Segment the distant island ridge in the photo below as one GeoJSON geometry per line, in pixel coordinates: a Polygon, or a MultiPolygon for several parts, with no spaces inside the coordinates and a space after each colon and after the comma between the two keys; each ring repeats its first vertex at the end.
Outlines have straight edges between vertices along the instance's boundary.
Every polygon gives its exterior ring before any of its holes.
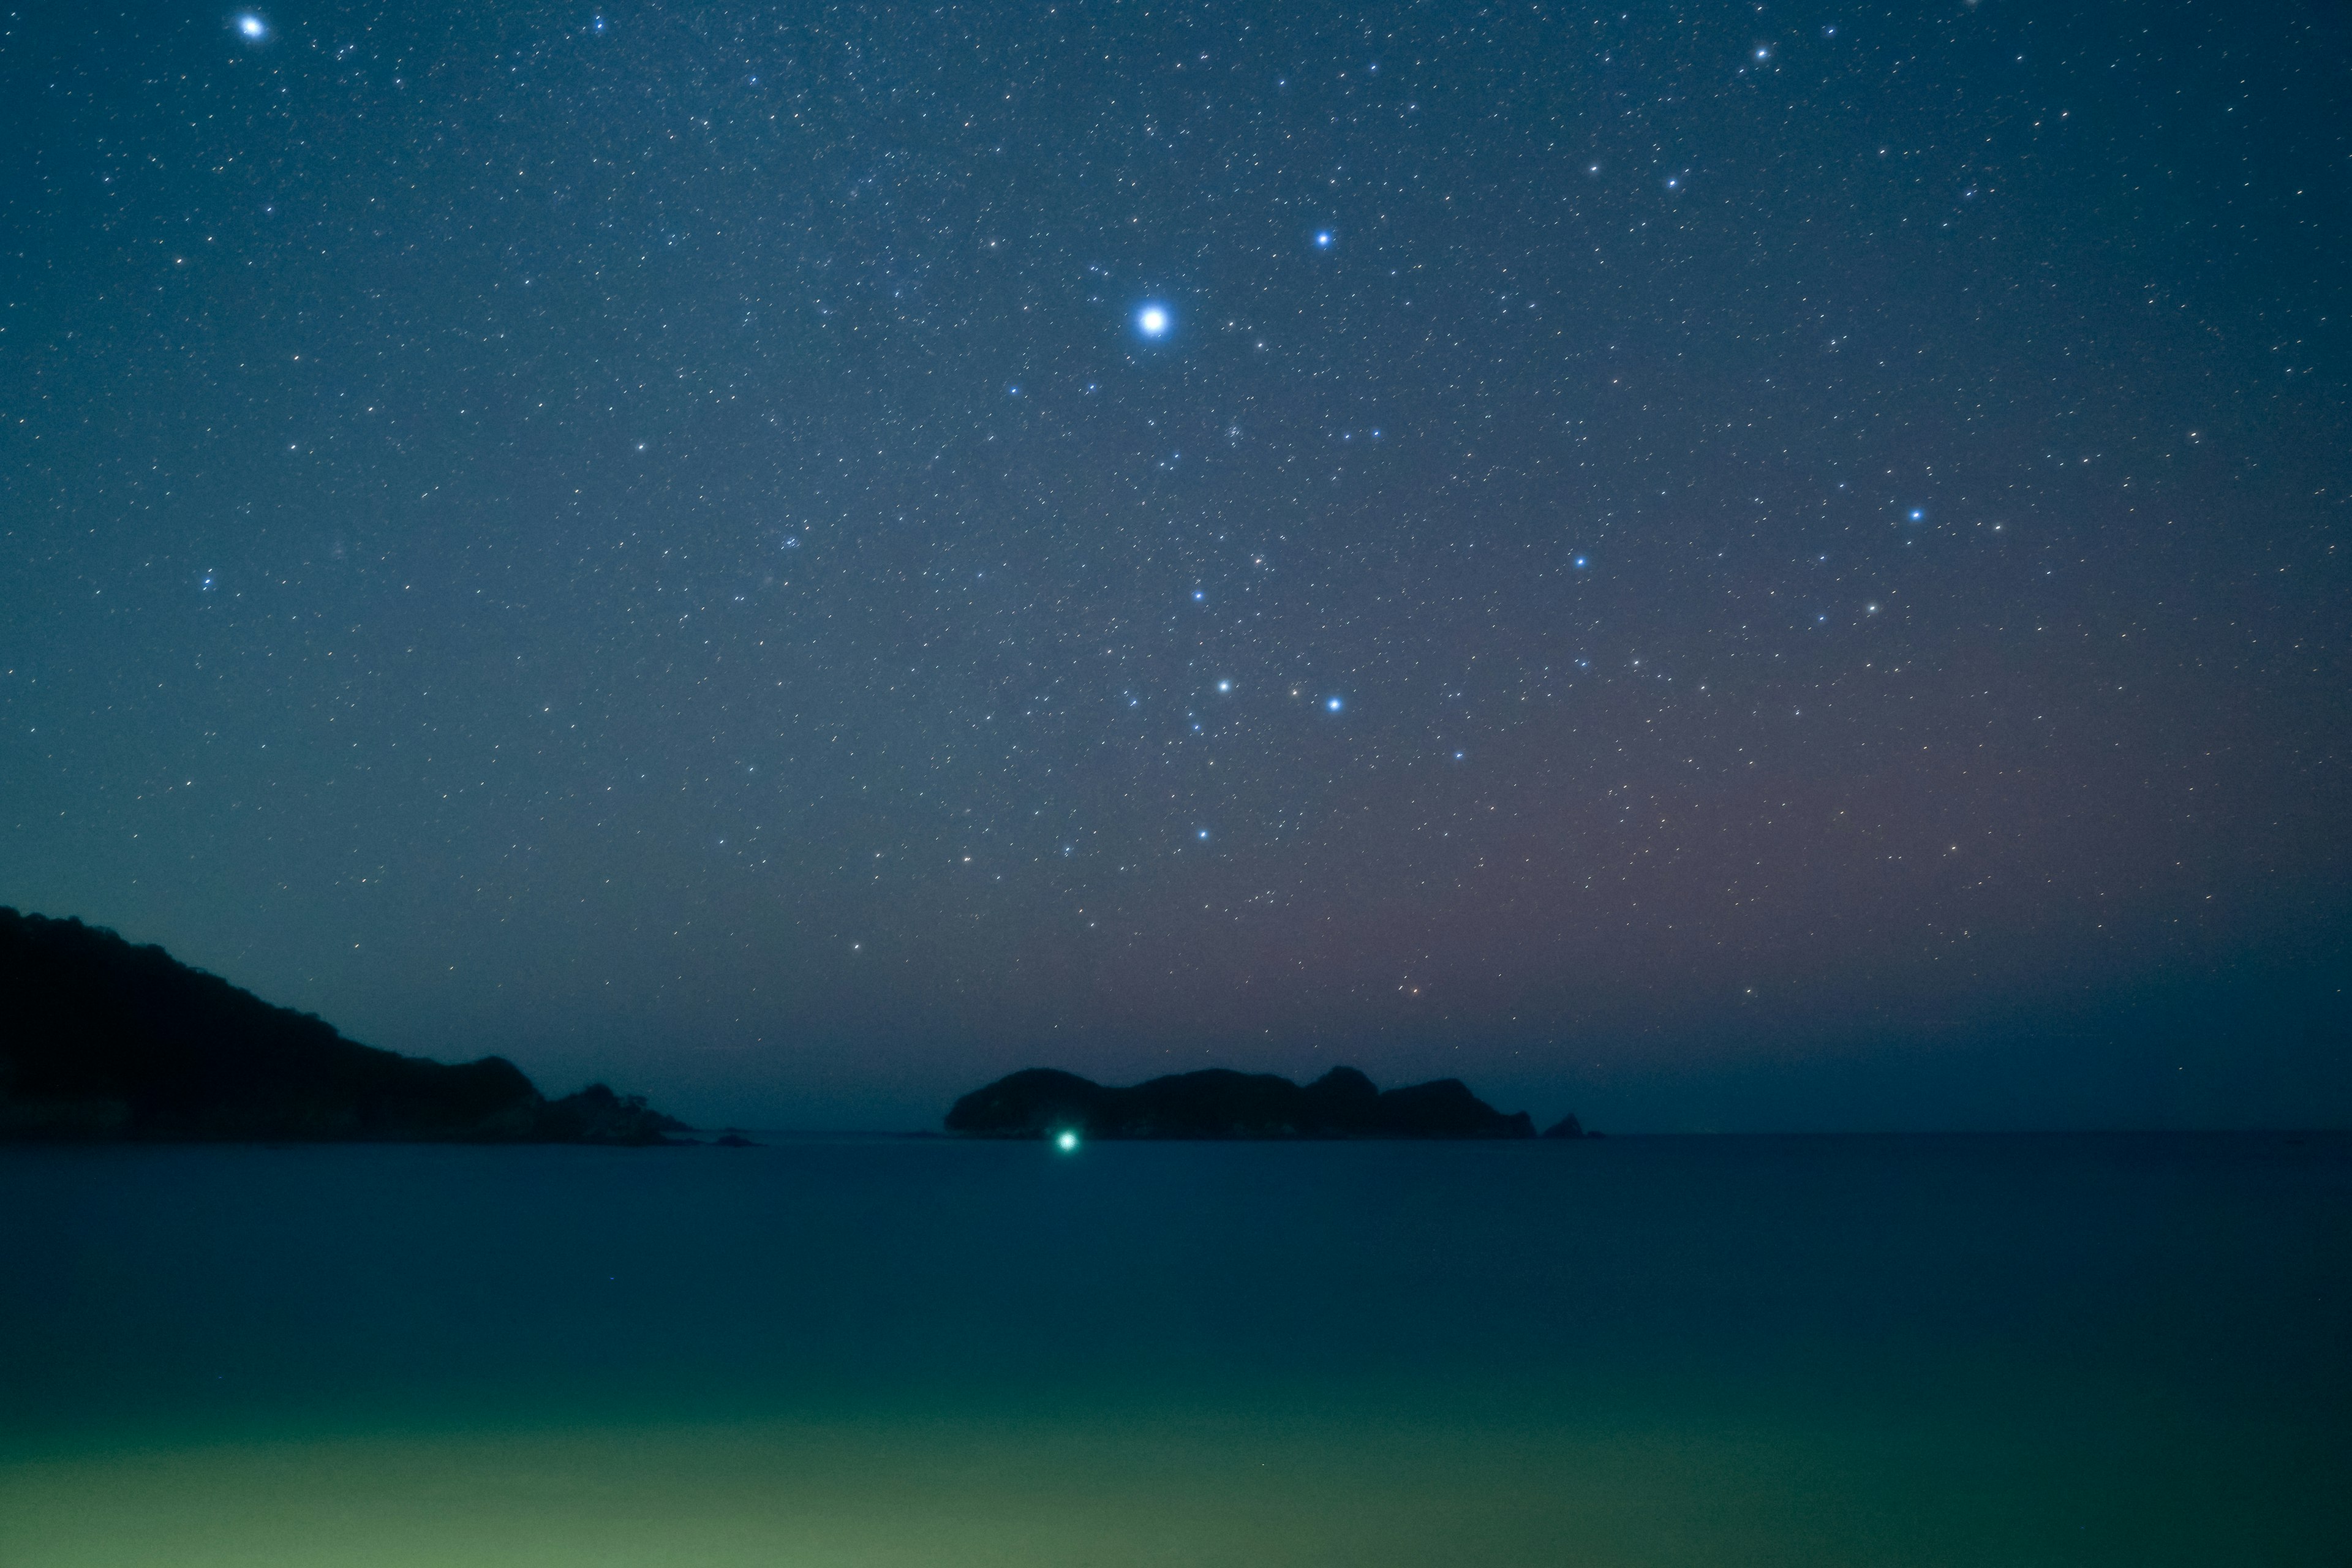
{"type": "MultiPolygon", "coordinates": [[[[1339,1066],[1305,1087],[1276,1075],[1212,1069],[1166,1076],[1127,1088],[1107,1087],[1066,1071],[1035,1068],[1010,1074],[959,1099],[944,1118],[947,1131],[968,1137],[1046,1139],[1066,1134],[1088,1140],[1532,1139],[1538,1134],[1528,1112],[1501,1113],[1475,1096],[1460,1079],[1447,1079],[1381,1091],[1359,1069],[1339,1066]]],[[[1547,1139],[1591,1138],[1572,1113],[1542,1134],[1547,1139]]]]}
{"type": "MultiPolygon", "coordinates": [[[[135,945],[110,930],[0,906],[0,1142],[404,1142],[658,1145],[692,1128],[603,1084],[550,1100],[518,1067],[498,1056],[457,1065],[403,1055],[351,1041],[318,1016],[272,1005],[152,945],[135,945]]],[[[1341,1066],[1305,1087],[1276,1075],[1207,1068],[1116,1089],[1049,1068],[1015,1072],[959,1099],[945,1118],[949,1133],[977,1138],[1048,1138],[1069,1132],[1089,1140],[1529,1139],[1537,1134],[1527,1112],[1499,1113],[1453,1078],[1381,1091],[1361,1071],[1341,1066]]],[[[1550,1139],[1590,1137],[1572,1113],[1542,1135],[1550,1139]]],[[[731,1128],[715,1142],[740,1148],[750,1142],[731,1128]]]]}
{"type": "Polygon", "coordinates": [[[270,1005],[216,976],[177,962],[160,947],[133,945],[110,931],[0,907],[0,1141],[404,1142],[660,1144],[688,1126],[602,1084],[551,1100],[519,1068],[498,1056],[456,1066],[375,1048],[349,1040],[317,1016],[270,1005]]]}

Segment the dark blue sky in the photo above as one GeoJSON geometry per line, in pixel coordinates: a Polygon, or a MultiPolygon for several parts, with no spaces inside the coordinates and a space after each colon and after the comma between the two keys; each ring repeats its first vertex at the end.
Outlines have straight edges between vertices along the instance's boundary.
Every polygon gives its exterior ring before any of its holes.
{"type": "Polygon", "coordinates": [[[2346,642],[2352,26],[2327,6],[1397,6],[728,7],[50,8],[7,19],[0,78],[0,902],[97,921],[404,1052],[509,1055],[557,1089],[602,1074],[706,1120],[907,1126],[997,1071],[1047,1063],[1116,1080],[1212,1062],[1307,1074],[1344,1059],[1387,1081],[1456,1073],[1507,1107],[1654,1128],[2296,1122],[2352,1117],[2342,992],[2352,913],[2346,642]]]}

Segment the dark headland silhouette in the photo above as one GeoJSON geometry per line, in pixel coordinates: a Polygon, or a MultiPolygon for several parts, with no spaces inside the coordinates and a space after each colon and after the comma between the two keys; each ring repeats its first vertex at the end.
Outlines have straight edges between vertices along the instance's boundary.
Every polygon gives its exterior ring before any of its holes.
{"type": "Polygon", "coordinates": [[[637,1145],[659,1143],[686,1126],[602,1085],[549,1101],[514,1065],[496,1056],[459,1066],[398,1055],[350,1041],[316,1016],[272,1005],[215,976],[176,962],[159,946],[134,946],[112,931],[0,907],[0,1140],[572,1142],[637,1145]]]}
{"type": "MultiPolygon", "coordinates": [[[[948,1132],[975,1137],[1042,1138],[1071,1132],[1088,1139],[1525,1139],[1537,1136],[1527,1112],[1501,1113],[1476,1098],[1459,1079],[1447,1079],[1381,1092],[1360,1070],[1340,1066],[1305,1088],[1277,1075],[1210,1069],[1163,1077],[1125,1089],[1102,1086],[1071,1073],[1041,1068],[1014,1072],[958,1100],[944,1119],[948,1132]]],[[[1544,1134],[1548,1139],[1589,1137],[1572,1114],[1544,1134]]]]}

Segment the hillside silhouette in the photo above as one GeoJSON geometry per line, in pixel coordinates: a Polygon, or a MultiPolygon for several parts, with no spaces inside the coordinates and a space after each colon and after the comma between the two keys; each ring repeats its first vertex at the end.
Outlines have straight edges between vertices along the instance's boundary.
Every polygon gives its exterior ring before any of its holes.
{"type": "Polygon", "coordinates": [[[213,974],[180,963],[157,945],[134,945],[104,928],[0,908],[0,1140],[313,1141],[656,1143],[684,1125],[600,1084],[550,1101],[514,1064],[495,1056],[456,1066],[351,1042],[317,1016],[273,1005],[213,974]]]}
{"type": "Polygon", "coordinates": [[[1106,1087],[1066,1071],[1038,1068],[1011,1074],[959,1099],[944,1119],[947,1131],[971,1137],[1046,1138],[1067,1131],[1090,1139],[1514,1139],[1535,1137],[1534,1124],[1525,1111],[1505,1115],[1480,1100],[1459,1079],[1446,1079],[1381,1092],[1361,1071],[1341,1066],[1305,1087],[1276,1075],[1211,1069],[1164,1077],[1127,1088],[1106,1087]]]}

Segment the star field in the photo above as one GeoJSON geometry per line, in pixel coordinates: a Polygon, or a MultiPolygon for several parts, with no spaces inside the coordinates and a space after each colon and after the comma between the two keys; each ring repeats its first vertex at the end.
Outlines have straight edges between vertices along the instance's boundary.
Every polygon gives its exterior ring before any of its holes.
{"type": "Polygon", "coordinates": [[[1721,1118],[1695,1081],[1748,1082],[1771,1061],[1864,1062],[1850,1120],[1906,1116],[1903,1062],[1996,1058],[1984,1116],[2107,1115],[2084,1076],[2133,1085],[2115,1116],[2273,1115],[2291,1079],[2352,1099],[2332,1044],[2347,929],[2345,521],[2352,116],[2338,13],[1957,4],[1937,10],[1159,7],[263,9],[11,16],[0,395],[0,901],[105,921],[390,1047],[624,1079],[723,1120],[924,1120],[942,1095],[1033,1061],[1120,1079],[1180,1064],[1435,1076],[1682,1126],[1721,1118]]]}

